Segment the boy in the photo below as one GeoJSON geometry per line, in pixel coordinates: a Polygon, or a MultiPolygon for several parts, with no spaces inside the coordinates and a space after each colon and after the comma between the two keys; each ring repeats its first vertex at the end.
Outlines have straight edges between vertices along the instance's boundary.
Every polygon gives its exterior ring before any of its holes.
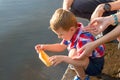
{"type": "Polygon", "coordinates": [[[83,52],[79,52],[79,50],[83,45],[87,43],[95,40],[94,36],[87,32],[83,32],[82,29],[83,25],[81,23],[77,23],[77,19],[76,18],[72,13],[72,12],[67,11],[60,8],[61,9],[57,9],[53,15],[50,21],[50,27],[52,31],[56,34],[57,34],[58,38],[62,38],[63,39],[61,43],[51,44],[43,44],[41,45],[39,44],[35,46],[36,51],[40,50],[41,49],[51,51],[57,52],[61,52],[68,48],[69,54],[68,52],[68,56],[64,55],[55,55],[50,57],[49,60],[52,64],[54,66],[58,65],[59,63],[64,62],[73,65],[77,76],[75,76],[74,80],[89,80],[89,76],[86,75],[96,75],[100,74],[103,68],[104,62],[104,50],[103,45],[101,45],[94,50],[93,52],[88,55],[83,56],[81,55],[85,55],[81,53],[83,52]]]}

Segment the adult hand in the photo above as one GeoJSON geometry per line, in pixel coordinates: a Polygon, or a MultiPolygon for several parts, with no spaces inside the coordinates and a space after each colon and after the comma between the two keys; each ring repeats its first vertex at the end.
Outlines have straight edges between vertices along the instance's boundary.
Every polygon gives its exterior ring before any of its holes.
{"type": "Polygon", "coordinates": [[[90,56],[91,55],[93,50],[97,47],[97,44],[93,41],[94,42],[90,42],[86,44],[80,48],[79,52],[82,52],[80,56],[72,58],[75,59],[83,59],[90,56]]]}
{"type": "Polygon", "coordinates": [[[83,30],[86,31],[87,31],[93,34],[93,35],[97,35],[105,30],[111,23],[111,22],[108,17],[98,17],[100,18],[96,18],[91,21],[88,25],[89,26],[84,27],[83,30]]]}

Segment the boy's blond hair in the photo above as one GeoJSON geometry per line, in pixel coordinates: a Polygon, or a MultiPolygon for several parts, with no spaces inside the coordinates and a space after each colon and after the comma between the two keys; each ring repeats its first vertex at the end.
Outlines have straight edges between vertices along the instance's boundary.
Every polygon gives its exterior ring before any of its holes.
{"type": "Polygon", "coordinates": [[[60,8],[56,10],[52,17],[50,21],[50,28],[55,31],[59,29],[60,28],[61,28],[66,31],[67,31],[71,28],[69,27],[77,27],[77,20],[75,16],[74,16],[72,12],[64,10],[61,8],[60,8]]]}

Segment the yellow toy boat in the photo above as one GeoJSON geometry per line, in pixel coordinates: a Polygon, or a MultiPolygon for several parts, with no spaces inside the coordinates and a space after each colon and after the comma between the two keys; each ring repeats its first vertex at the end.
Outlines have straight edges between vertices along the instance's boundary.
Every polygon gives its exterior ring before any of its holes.
{"type": "Polygon", "coordinates": [[[39,50],[39,57],[42,62],[48,67],[52,66],[51,65],[51,64],[48,59],[49,59],[49,57],[43,50],[39,50]]]}

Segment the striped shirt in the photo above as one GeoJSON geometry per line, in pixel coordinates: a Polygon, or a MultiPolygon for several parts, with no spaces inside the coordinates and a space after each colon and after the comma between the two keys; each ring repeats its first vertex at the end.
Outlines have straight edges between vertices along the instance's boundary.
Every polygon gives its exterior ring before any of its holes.
{"type": "MultiPolygon", "coordinates": [[[[77,50],[77,55],[80,55],[81,53],[79,51],[80,48],[87,43],[93,41],[97,39],[93,36],[93,35],[88,32],[81,31],[83,30],[81,28],[84,26],[80,23],[78,23],[78,28],[74,35],[72,37],[70,41],[64,40],[63,39],[61,43],[67,45],[67,47],[68,51],[69,51],[74,48],[77,50]]],[[[104,45],[102,45],[98,46],[97,48],[94,49],[96,50],[93,50],[92,54],[89,56],[94,58],[97,57],[102,57],[104,55],[104,51],[105,51],[104,45]]]]}

